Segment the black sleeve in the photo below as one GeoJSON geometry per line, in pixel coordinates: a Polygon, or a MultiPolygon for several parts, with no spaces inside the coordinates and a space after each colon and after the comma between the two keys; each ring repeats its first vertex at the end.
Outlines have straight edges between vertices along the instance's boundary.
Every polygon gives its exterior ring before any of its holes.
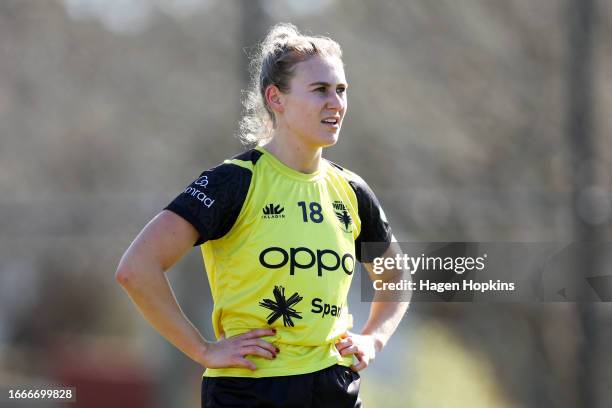
{"type": "Polygon", "coordinates": [[[250,170],[234,164],[224,163],[203,173],[180,194],[165,208],[181,216],[195,227],[200,235],[194,246],[200,245],[206,241],[221,238],[232,228],[240,212],[247,195],[252,175],[250,170]]]}
{"type": "Polygon", "coordinates": [[[358,211],[361,222],[361,227],[360,234],[355,242],[355,248],[357,259],[361,262],[370,263],[375,258],[383,254],[388,248],[392,238],[392,233],[384,212],[381,207],[379,202],[371,189],[363,180],[360,179],[348,182],[356,193],[358,204],[358,211]],[[362,253],[362,243],[377,243],[374,245],[368,245],[367,250],[362,253]]]}

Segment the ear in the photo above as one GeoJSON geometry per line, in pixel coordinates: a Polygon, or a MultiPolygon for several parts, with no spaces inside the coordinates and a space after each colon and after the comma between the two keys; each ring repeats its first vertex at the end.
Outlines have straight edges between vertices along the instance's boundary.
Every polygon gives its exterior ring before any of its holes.
{"type": "Polygon", "coordinates": [[[278,88],[274,85],[269,85],[266,89],[265,94],[265,98],[268,105],[274,112],[279,113],[284,113],[284,99],[282,94],[278,88]]]}

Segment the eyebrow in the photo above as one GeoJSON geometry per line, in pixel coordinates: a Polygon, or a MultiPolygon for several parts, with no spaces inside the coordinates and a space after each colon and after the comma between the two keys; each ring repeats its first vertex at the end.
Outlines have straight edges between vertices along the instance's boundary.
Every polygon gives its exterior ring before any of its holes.
{"type": "MultiPolygon", "coordinates": [[[[318,82],[316,82],[309,84],[310,87],[315,86],[324,86],[328,87],[332,85],[331,84],[326,82],[320,81],[318,82]]],[[[337,85],[347,87],[348,85],[344,83],[340,83],[337,85]]]]}

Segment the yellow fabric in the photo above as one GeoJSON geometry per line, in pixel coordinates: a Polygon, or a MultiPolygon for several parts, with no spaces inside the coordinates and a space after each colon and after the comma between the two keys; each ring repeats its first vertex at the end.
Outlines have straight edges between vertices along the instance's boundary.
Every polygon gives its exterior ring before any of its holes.
{"type": "Polygon", "coordinates": [[[246,357],[257,365],[257,371],[239,368],[223,369],[206,369],[204,376],[262,377],[294,375],[316,371],[334,364],[349,366],[353,358],[340,356],[333,344],[341,334],[352,327],[352,317],[348,312],[347,295],[356,264],[354,242],[360,231],[357,198],[347,179],[356,177],[353,173],[339,169],[324,161],[319,171],[312,174],[303,174],[286,166],[263,148],[256,148],[263,154],[256,163],[236,159],[227,161],[252,170],[252,178],[247,196],[237,219],[231,230],[222,238],[205,242],[201,248],[214,301],[212,321],[217,339],[223,332],[227,338],[258,328],[276,328],[276,336],[263,339],[275,344],[280,350],[275,360],[268,360],[255,356],[246,357]],[[283,299],[302,298],[291,306],[296,312],[285,321],[281,312],[274,322],[268,324],[272,311],[261,303],[277,308],[277,299],[274,294],[275,288],[283,299]],[[263,213],[273,207],[272,215],[263,213]]]}

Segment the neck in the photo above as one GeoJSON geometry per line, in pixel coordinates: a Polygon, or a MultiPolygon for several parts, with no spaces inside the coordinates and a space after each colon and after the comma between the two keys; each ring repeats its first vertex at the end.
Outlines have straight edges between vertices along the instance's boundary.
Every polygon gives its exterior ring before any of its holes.
{"type": "Polygon", "coordinates": [[[265,148],[285,165],[297,171],[308,174],[316,172],[320,168],[322,155],[322,147],[314,147],[305,145],[290,137],[286,137],[276,131],[271,141],[264,146],[265,148]]]}

